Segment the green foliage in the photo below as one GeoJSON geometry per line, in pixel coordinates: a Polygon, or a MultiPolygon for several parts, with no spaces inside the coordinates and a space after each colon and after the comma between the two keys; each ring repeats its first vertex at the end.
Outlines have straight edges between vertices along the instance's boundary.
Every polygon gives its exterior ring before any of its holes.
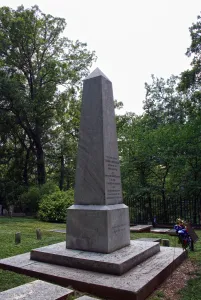
{"type": "Polygon", "coordinates": [[[73,190],[70,190],[66,191],[62,191],[54,192],[53,194],[47,195],[43,197],[39,206],[38,217],[39,215],[40,220],[48,222],[65,222],[66,218],[67,208],[73,204],[74,200],[74,194],[73,190]]]}
{"type": "MultiPolygon", "coordinates": [[[[45,157],[50,157],[57,162],[57,170],[60,166],[60,157],[57,152],[59,148],[62,156],[69,134],[78,130],[74,122],[68,122],[73,114],[71,103],[75,103],[80,97],[80,89],[82,80],[88,73],[88,69],[95,58],[94,52],[88,51],[85,43],[70,40],[62,35],[67,23],[63,19],[42,13],[37,5],[27,10],[21,6],[14,10],[8,7],[0,7],[0,14],[0,129],[3,138],[0,153],[2,160],[0,164],[5,165],[4,176],[15,176],[17,181],[28,186],[37,180],[39,185],[44,184],[47,178],[47,167],[45,157]],[[63,132],[65,123],[69,123],[67,137],[61,133],[55,142],[55,132],[61,127],[63,132]],[[50,140],[54,140],[54,148],[51,144],[50,140]],[[60,86],[64,86],[61,92],[60,86]],[[36,177],[31,174],[36,174],[36,177]]],[[[68,145],[68,151],[72,156],[72,148],[68,145]]]]}
{"type": "Polygon", "coordinates": [[[31,213],[37,213],[39,206],[39,204],[43,196],[52,194],[53,193],[59,192],[59,189],[57,185],[56,185],[52,182],[47,182],[47,183],[41,186],[33,186],[31,187],[25,192],[20,196],[20,204],[23,210],[23,211],[31,213]]]}

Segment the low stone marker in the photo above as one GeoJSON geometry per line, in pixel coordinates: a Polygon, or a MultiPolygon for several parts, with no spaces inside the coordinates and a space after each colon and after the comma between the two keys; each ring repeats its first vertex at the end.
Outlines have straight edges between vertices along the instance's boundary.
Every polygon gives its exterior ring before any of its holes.
{"type": "Polygon", "coordinates": [[[76,299],[77,300],[97,300],[97,298],[95,298],[87,296],[83,296],[76,299]]]}
{"type": "Polygon", "coordinates": [[[150,230],[152,227],[152,225],[134,225],[136,226],[131,226],[130,228],[130,232],[150,232],[150,230]]]}
{"type": "Polygon", "coordinates": [[[73,295],[74,291],[69,289],[58,286],[54,284],[49,283],[39,280],[37,280],[30,283],[19,286],[15,288],[10,289],[0,293],[0,300],[22,300],[20,299],[27,300],[58,300],[66,300],[68,296],[73,295]]]}
{"type": "Polygon", "coordinates": [[[159,233],[164,234],[169,232],[171,230],[167,228],[154,228],[149,231],[152,233],[159,233]]]}
{"type": "Polygon", "coordinates": [[[7,209],[3,209],[3,216],[7,216],[8,214],[8,210],[7,209]]]}
{"type": "Polygon", "coordinates": [[[140,238],[136,240],[139,241],[152,242],[159,242],[160,243],[161,242],[161,238],[140,238]]]}
{"type": "Polygon", "coordinates": [[[170,241],[167,239],[162,239],[162,246],[169,247],[170,245],[170,241]]]}
{"type": "Polygon", "coordinates": [[[175,229],[171,229],[168,231],[168,235],[173,236],[177,236],[176,230],[175,229]]]}
{"type": "Polygon", "coordinates": [[[186,225],[187,231],[188,233],[191,238],[191,251],[194,251],[194,243],[196,243],[199,238],[198,237],[194,230],[189,223],[186,225]]]}
{"type": "Polygon", "coordinates": [[[197,242],[198,238],[198,237],[194,230],[189,223],[186,225],[187,231],[193,242],[193,243],[197,242]]]}
{"type": "Polygon", "coordinates": [[[40,229],[36,229],[36,234],[37,240],[41,240],[42,236],[41,230],[40,229]]]}
{"type": "Polygon", "coordinates": [[[51,230],[47,230],[50,232],[63,233],[67,234],[66,233],[66,229],[53,229],[51,230]]]}
{"type": "Polygon", "coordinates": [[[9,207],[8,214],[9,212],[9,217],[12,218],[14,210],[14,205],[10,205],[9,207]]]}
{"type": "Polygon", "coordinates": [[[22,233],[18,232],[16,233],[15,234],[15,244],[17,244],[21,243],[21,234],[22,233]]]}

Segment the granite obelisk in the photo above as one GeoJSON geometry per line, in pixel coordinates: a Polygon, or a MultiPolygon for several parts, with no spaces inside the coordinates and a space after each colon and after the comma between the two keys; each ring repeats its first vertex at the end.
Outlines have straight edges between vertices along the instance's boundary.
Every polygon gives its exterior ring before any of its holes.
{"type": "Polygon", "coordinates": [[[98,252],[103,253],[110,253],[114,251],[130,244],[129,217],[128,207],[123,204],[121,181],[116,129],[112,84],[110,80],[97,68],[84,81],[80,125],[78,151],[76,172],[75,191],[75,204],[68,209],[67,218],[67,237],[66,244],[67,248],[98,252]]]}

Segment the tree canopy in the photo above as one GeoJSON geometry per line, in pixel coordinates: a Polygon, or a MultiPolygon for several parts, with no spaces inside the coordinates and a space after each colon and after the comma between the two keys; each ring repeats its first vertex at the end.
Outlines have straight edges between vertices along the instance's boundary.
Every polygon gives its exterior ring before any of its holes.
{"type": "MultiPolygon", "coordinates": [[[[94,52],[89,51],[86,44],[79,41],[72,41],[63,35],[66,24],[65,20],[42,13],[37,6],[27,9],[21,6],[14,10],[8,7],[0,7],[0,165],[0,201],[5,207],[13,203],[22,210],[27,199],[34,202],[32,207],[36,210],[42,194],[50,190],[51,182],[62,190],[74,189],[75,165],[79,127],[82,81],[96,57],[94,52]]],[[[191,69],[185,70],[179,75],[173,75],[166,79],[152,75],[150,84],[145,83],[144,111],[142,115],[137,115],[133,113],[117,114],[123,106],[123,102],[115,101],[117,127],[124,200],[132,207],[131,214],[131,221],[149,221],[156,213],[159,221],[169,223],[174,221],[175,216],[186,216],[194,223],[200,222],[199,213],[201,206],[201,97],[200,89],[201,85],[201,16],[197,16],[197,22],[190,27],[191,43],[186,54],[192,58],[191,69]]],[[[53,188],[52,193],[59,192],[53,188]]]]}

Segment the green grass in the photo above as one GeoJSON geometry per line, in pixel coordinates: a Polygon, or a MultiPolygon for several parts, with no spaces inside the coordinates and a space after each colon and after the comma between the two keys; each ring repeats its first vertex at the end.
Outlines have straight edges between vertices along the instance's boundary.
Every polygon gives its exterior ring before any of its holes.
{"type": "MultiPolygon", "coordinates": [[[[0,259],[28,252],[32,250],[32,249],[64,241],[65,239],[65,234],[59,233],[48,232],[48,230],[57,228],[58,229],[63,229],[67,226],[65,224],[61,224],[49,223],[41,222],[35,219],[27,218],[0,218],[0,259]],[[15,232],[21,232],[21,244],[15,245],[15,232]],[[36,240],[36,229],[40,228],[42,232],[42,240],[36,240]]],[[[34,280],[35,279],[12,272],[0,270],[0,292],[34,280]]]]}
{"type": "MultiPolygon", "coordinates": [[[[35,219],[29,218],[0,218],[0,259],[31,251],[32,249],[60,242],[65,241],[65,234],[61,233],[47,232],[51,229],[65,229],[66,225],[61,224],[41,222],[35,219]],[[21,232],[21,244],[15,245],[15,232],[21,232]],[[36,229],[40,228],[42,232],[42,240],[36,240],[36,229]]],[[[31,281],[35,279],[12,272],[0,270],[0,292],[31,281]]],[[[189,281],[187,287],[180,292],[181,300],[201,300],[201,274],[198,270],[196,278],[189,281]]],[[[174,247],[178,247],[177,237],[169,236],[166,234],[142,233],[131,233],[131,239],[136,239],[144,237],[152,237],[154,238],[159,237],[163,239],[170,239],[170,246],[174,247]]],[[[201,231],[197,231],[199,238],[198,242],[195,245],[195,252],[189,252],[189,258],[201,267],[201,231]]],[[[166,299],[160,289],[156,291],[151,299],[154,300],[166,299]]],[[[182,279],[182,273],[181,275],[181,281],[182,279]]]]}

